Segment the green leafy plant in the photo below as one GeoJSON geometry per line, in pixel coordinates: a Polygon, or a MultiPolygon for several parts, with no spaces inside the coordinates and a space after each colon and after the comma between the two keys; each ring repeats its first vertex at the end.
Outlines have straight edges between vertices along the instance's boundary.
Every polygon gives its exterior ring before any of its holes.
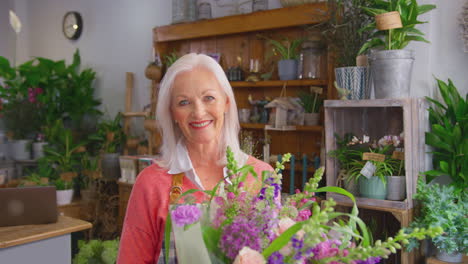
{"type": "Polygon", "coordinates": [[[166,68],[169,68],[173,63],[179,59],[179,55],[178,57],[177,53],[173,52],[169,54],[164,56],[164,60],[166,65],[166,68]]]}
{"type": "Polygon", "coordinates": [[[299,50],[300,46],[304,41],[304,39],[296,39],[292,40],[288,38],[284,38],[280,41],[264,37],[273,47],[274,48],[274,52],[279,54],[282,60],[297,59],[299,55],[299,50]]]}
{"type": "Polygon", "coordinates": [[[417,0],[376,0],[368,6],[364,6],[363,10],[367,13],[372,16],[394,11],[398,11],[400,15],[403,28],[389,29],[387,32],[383,31],[378,31],[376,28],[376,22],[372,22],[361,29],[362,32],[371,31],[370,39],[363,45],[359,51],[360,55],[373,48],[381,47],[387,50],[403,49],[412,41],[420,41],[430,43],[424,37],[424,33],[416,28],[415,25],[426,23],[418,20],[418,16],[432,10],[437,7],[434,5],[418,5],[417,0]]]}
{"type": "Polygon", "coordinates": [[[366,14],[362,7],[369,6],[375,1],[373,0],[328,0],[328,11],[330,19],[324,22],[312,27],[312,29],[318,28],[321,31],[324,38],[335,55],[335,63],[337,67],[356,66],[356,57],[360,49],[369,38],[370,32],[368,31],[360,31],[361,28],[372,22],[373,18],[366,14]]]}
{"type": "Polygon", "coordinates": [[[70,181],[66,181],[59,178],[53,182],[54,186],[55,184],[56,190],[68,190],[73,188],[73,183],[70,181]]]}
{"type": "Polygon", "coordinates": [[[83,240],[78,241],[79,252],[75,256],[73,260],[73,264],[91,264],[89,263],[98,264],[115,264],[117,259],[118,250],[119,244],[119,239],[109,240],[105,241],[97,240],[91,240],[87,242],[83,240]]]}
{"type": "Polygon", "coordinates": [[[299,96],[300,101],[299,102],[300,104],[304,109],[306,113],[319,113],[320,109],[323,104],[323,99],[319,97],[320,96],[316,93],[300,93],[299,96]]]}
{"type": "Polygon", "coordinates": [[[8,109],[10,104],[29,101],[32,104],[36,104],[38,108],[34,116],[43,124],[50,125],[58,119],[67,120],[71,120],[79,129],[84,116],[89,115],[96,116],[102,114],[96,107],[100,105],[100,101],[94,98],[94,88],[95,72],[91,69],[80,70],[81,59],[78,49],[74,54],[72,64],[66,65],[65,60],[55,61],[39,57],[33,59],[17,67],[12,67],[7,59],[0,56],[0,76],[3,80],[3,85],[0,85],[0,97],[6,101],[4,109],[8,109]]]}
{"type": "MultiPolygon", "coordinates": [[[[467,192],[457,193],[453,186],[447,186],[436,184],[428,185],[420,178],[417,184],[417,194],[413,197],[421,203],[421,209],[419,215],[407,230],[411,231],[417,228],[427,228],[436,226],[440,226],[444,230],[443,234],[432,238],[432,241],[438,249],[447,253],[452,253],[459,252],[464,254],[468,254],[468,197],[467,192]]],[[[407,249],[411,250],[419,246],[418,240],[412,240],[407,249]]]]}
{"type": "Polygon", "coordinates": [[[93,177],[93,173],[99,173],[99,159],[95,157],[90,157],[88,153],[84,153],[81,158],[81,172],[82,177],[80,183],[80,187],[83,189],[87,189],[92,188],[93,184],[95,183],[95,179],[93,177]]]}
{"type": "Polygon", "coordinates": [[[101,121],[98,125],[98,130],[96,134],[90,136],[89,139],[101,145],[101,152],[106,153],[115,153],[119,151],[121,146],[123,145],[126,139],[121,123],[122,114],[119,111],[113,120],[105,120],[101,121]]]}
{"type": "Polygon", "coordinates": [[[57,120],[54,125],[54,126],[51,130],[57,133],[52,137],[49,138],[49,145],[43,147],[46,154],[46,158],[50,164],[55,164],[57,168],[61,173],[66,172],[73,172],[77,171],[77,166],[79,163],[81,154],[77,151],[86,144],[84,142],[76,143],[74,141],[71,130],[64,128],[61,120],[57,120]]]}
{"type": "Polygon", "coordinates": [[[429,119],[431,127],[431,131],[425,133],[425,140],[426,144],[434,148],[433,155],[434,170],[424,172],[429,181],[438,176],[443,175],[449,175],[452,181],[452,184],[457,192],[464,192],[468,187],[468,94],[465,98],[462,98],[450,78],[447,83],[437,79],[438,87],[444,102],[442,102],[426,97],[426,99],[433,104],[429,109],[429,119]]]}

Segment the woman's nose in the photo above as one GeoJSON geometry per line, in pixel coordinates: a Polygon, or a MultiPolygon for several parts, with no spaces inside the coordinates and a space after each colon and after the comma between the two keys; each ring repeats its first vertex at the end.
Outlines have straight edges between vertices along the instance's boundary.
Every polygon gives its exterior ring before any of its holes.
{"type": "Polygon", "coordinates": [[[199,118],[203,117],[206,111],[206,109],[205,105],[201,102],[198,101],[194,103],[193,106],[192,115],[193,113],[194,118],[199,118]]]}

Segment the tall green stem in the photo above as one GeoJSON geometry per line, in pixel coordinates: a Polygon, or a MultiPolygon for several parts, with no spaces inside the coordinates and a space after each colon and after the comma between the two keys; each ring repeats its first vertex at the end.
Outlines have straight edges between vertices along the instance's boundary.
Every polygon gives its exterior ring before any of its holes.
{"type": "Polygon", "coordinates": [[[391,50],[391,39],[392,29],[389,29],[388,33],[389,31],[388,40],[388,50],[391,50]]]}

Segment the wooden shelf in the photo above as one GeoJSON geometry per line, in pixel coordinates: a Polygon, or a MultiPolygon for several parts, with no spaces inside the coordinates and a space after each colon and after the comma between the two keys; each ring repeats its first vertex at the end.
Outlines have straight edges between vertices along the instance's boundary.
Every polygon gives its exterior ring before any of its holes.
{"type": "Polygon", "coordinates": [[[238,87],[282,87],[285,83],[287,87],[296,86],[324,86],[328,84],[328,80],[311,79],[309,80],[290,80],[286,81],[278,80],[266,81],[252,82],[238,81],[234,82],[230,82],[231,86],[235,88],[238,87]]]}
{"type": "MultiPolygon", "coordinates": [[[[294,127],[296,127],[296,130],[292,130],[284,131],[282,132],[293,132],[297,131],[312,132],[321,132],[323,131],[323,127],[321,126],[298,126],[300,125],[294,127]]],[[[241,128],[248,129],[253,129],[264,130],[265,128],[265,124],[253,123],[240,123],[241,127],[241,128]]],[[[274,130],[269,130],[272,131],[274,130]]]]}
{"type": "Polygon", "coordinates": [[[261,11],[247,14],[229,16],[213,19],[199,21],[190,23],[170,25],[153,28],[153,42],[163,42],[190,39],[249,32],[282,28],[312,24],[316,24],[328,20],[327,3],[314,3],[305,5],[261,11]]]}
{"type": "MultiPolygon", "coordinates": [[[[356,202],[358,207],[368,209],[382,211],[391,212],[408,210],[408,205],[407,200],[401,201],[397,201],[385,200],[375,199],[360,197],[356,197],[356,202]]],[[[352,206],[352,201],[346,196],[334,193],[327,193],[327,198],[332,198],[340,205],[352,206]]]]}
{"type": "MultiPolygon", "coordinates": [[[[439,260],[438,259],[434,257],[429,257],[431,258],[428,258],[426,263],[429,264],[453,264],[451,263],[439,260]]],[[[468,256],[464,255],[466,256],[463,256],[463,259],[461,263],[468,263],[468,256]]]]}

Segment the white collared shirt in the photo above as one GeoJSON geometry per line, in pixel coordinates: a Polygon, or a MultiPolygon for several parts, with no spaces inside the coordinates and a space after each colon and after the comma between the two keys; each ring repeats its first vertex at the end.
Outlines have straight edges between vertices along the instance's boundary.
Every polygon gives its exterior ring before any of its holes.
{"type": "MultiPolygon", "coordinates": [[[[185,176],[195,184],[195,186],[201,190],[205,190],[204,186],[202,185],[201,181],[194,168],[190,159],[187,148],[186,148],[185,144],[179,141],[176,147],[176,155],[178,158],[174,161],[169,169],[168,174],[174,174],[185,173],[185,176]]],[[[227,169],[225,166],[223,169],[223,177],[226,178],[227,174],[227,169]]],[[[246,156],[242,163],[238,164],[245,164],[247,160],[248,156],[244,155],[246,156]]],[[[229,179],[227,177],[227,182],[230,183],[229,179]]]]}

